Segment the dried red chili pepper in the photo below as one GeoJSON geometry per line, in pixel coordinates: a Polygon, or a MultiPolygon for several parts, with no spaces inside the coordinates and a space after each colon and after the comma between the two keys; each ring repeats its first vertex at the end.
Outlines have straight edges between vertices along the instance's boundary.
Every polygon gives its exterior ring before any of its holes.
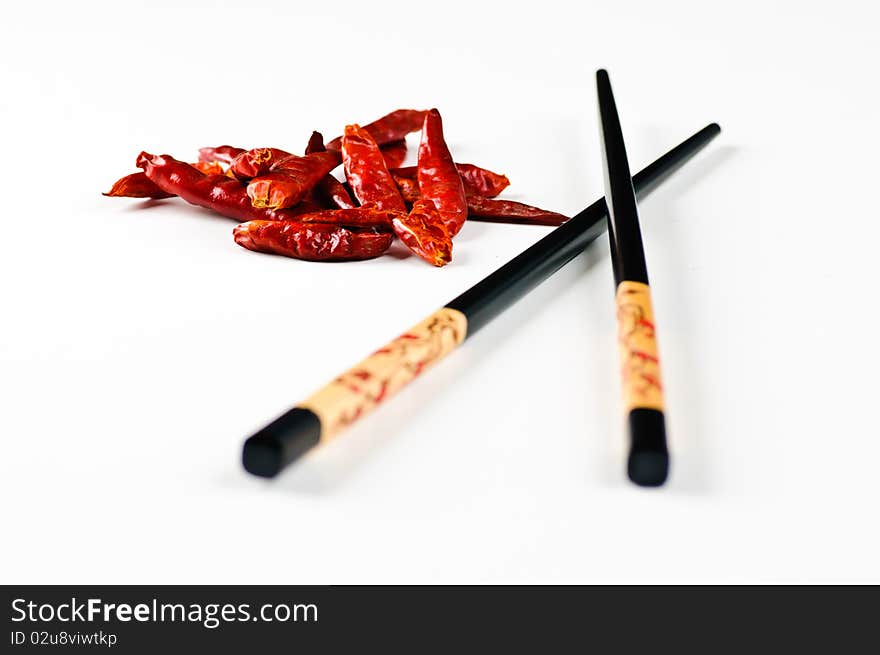
{"type": "Polygon", "coordinates": [[[222,215],[242,221],[255,219],[276,220],[292,220],[300,213],[319,211],[321,207],[313,202],[302,201],[296,208],[281,210],[262,209],[253,207],[244,186],[237,180],[223,175],[205,175],[192,166],[167,155],[153,155],[142,151],[137,160],[137,166],[143,169],[147,177],[164,193],[178,196],[191,204],[211,209],[222,215]]]}
{"type": "MultiPolygon", "coordinates": [[[[490,198],[497,196],[509,185],[509,179],[504,175],[495,173],[489,170],[470,164],[456,163],[456,167],[462,180],[467,195],[478,195],[490,198]]],[[[417,166],[392,168],[390,172],[396,176],[411,179],[417,179],[417,166]]]]}
{"type": "Polygon", "coordinates": [[[386,165],[390,169],[400,167],[406,157],[407,151],[407,144],[405,140],[401,140],[390,143],[386,145],[380,146],[386,165]]]}
{"type": "Polygon", "coordinates": [[[230,164],[229,172],[237,178],[244,181],[256,177],[267,174],[273,165],[292,154],[276,148],[256,148],[241,153],[235,157],[230,164]]]}
{"type": "Polygon", "coordinates": [[[204,162],[219,162],[229,164],[239,155],[246,151],[244,149],[226,145],[214,147],[204,147],[199,149],[199,161],[204,162]]]}
{"type": "Polygon", "coordinates": [[[384,158],[376,142],[368,132],[357,125],[348,125],[342,140],[342,156],[347,179],[355,196],[362,206],[406,213],[406,207],[394,181],[385,164],[384,158]]]}
{"type": "Polygon", "coordinates": [[[469,196],[468,201],[468,219],[477,221],[530,224],[557,226],[567,221],[568,217],[561,214],[513,201],[492,199],[479,196],[469,196]]]}
{"type": "Polygon", "coordinates": [[[451,237],[457,234],[467,218],[467,201],[463,184],[443,136],[442,119],[437,109],[431,109],[425,117],[418,157],[418,184],[422,199],[433,201],[451,237]]]}
{"type": "MultiPolygon", "coordinates": [[[[366,130],[380,146],[404,139],[408,134],[419,130],[422,126],[426,112],[424,110],[398,109],[369,124],[365,125],[362,129],[366,130]]],[[[341,150],[343,137],[337,137],[327,144],[327,150],[341,150]]]]}
{"type": "Polygon", "coordinates": [[[316,152],[303,156],[291,155],[275,163],[269,173],[253,178],[248,185],[247,193],[255,207],[275,209],[281,209],[297,205],[339,162],[338,153],[316,152]]]}
{"type": "Polygon", "coordinates": [[[395,214],[392,220],[392,226],[395,233],[408,248],[422,259],[435,266],[441,267],[451,262],[452,258],[452,239],[439,212],[432,201],[425,200],[417,200],[408,215],[395,214]]]}
{"type": "Polygon", "coordinates": [[[142,151],[137,160],[137,164],[154,183],[165,192],[179,196],[191,204],[211,209],[226,216],[244,221],[256,218],[272,218],[271,212],[257,209],[253,207],[242,184],[237,180],[224,176],[206,176],[196,169],[167,155],[156,156],[142,151]]]}
{"type": "Polygon", "coordinates": [[[285,221],[253,220],[236,226],[233,233],[236,243],[251,250],[313,261],[344,261],[368,259],[379,256],[389,248],[394,236],[389,232],[366,228],[350,228],[334,225],[285,221]]]}
{"type": "Polygon", "coordinates": [[[138,172],[126,176],[116,181],[108,192],[102,194],[109,197],[120,197],[143,198],[160,199],[174,197],[174,194],[164,192],[142,172],[138,172]]]}
{"type": "MultiPolygon", "coordinates": [[[[174,197],[175,194],[165,192],[161,189],[142,172],[138,172],[126,176],[116,181],[109,192],[102,194],[109,197],[124,197],[139,198],[162,199],[174,197]]],[[[223,170],[219,163],[196,162],[190,165],[205,174],[222,174],[223,170]]]]}

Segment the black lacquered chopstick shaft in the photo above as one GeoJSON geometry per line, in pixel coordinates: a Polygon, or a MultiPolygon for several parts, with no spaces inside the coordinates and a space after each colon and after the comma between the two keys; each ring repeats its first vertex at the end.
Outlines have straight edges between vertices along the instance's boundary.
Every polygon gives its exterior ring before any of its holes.
{"type": "Polygon", "coordinates": [[[635,192],[633,186],[618,113],[607,72],[601,69],[597,74],[597,84],[601,121],[601,135],[605,156],[606,197],[608,201],[608,225],[615,284],[628,280],[649,284],[648,275],[639,223],[635,192]]]}
{"type": "MultiPolygon", "coordinates": [[[[242,459],[245,470],[258,476],[272,477],[313,447],[334,437],[352,422],[370,410],[412,379],[428,366],[445,356],[517,300],[581,252],[605,230],[606,205],[604,199],[600,199],[470,289],[291,409],[251,436],[244,444],[242,459]]],[[[719,133],[720,128],[713,124],[701,130],[641,171],[633,181],[639,193],[647,193],[700,150],[719,133]]]]}
{"type": "MultiPolygon", "coordinates": [[[[450,302],[445,307],[460,310],[468,319],[468,336],[471,336],[511,305],[576,256],[605,231],[607,212],[605,198],[601,198],[568,221],[450,302]]],[[[637,173],[632,180],[633,187],[640,198],[646,196],[671,174],[691,158],[720,133],[719,125],[711,123],[637,173]]]]}

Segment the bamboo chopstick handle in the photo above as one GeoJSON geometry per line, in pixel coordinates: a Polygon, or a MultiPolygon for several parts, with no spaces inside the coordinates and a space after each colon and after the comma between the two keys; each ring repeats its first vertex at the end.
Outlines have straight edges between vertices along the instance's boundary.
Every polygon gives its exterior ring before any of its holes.
{"type": "Polygon", "coordinates": [[[624,280],[618,285],[616,295],[618,333],[624,404],[627,415],[631,441],[628,462],[628,475],[634,483],[644,486],[659,486],[667,479],[669,465],[669,458],[666,440],[663,394],[653,312],[649,286],[644,283],[624,280]]]}
{"type": "Polygon", "coordinates": [[[243,451],[243,465],[248,472],[263,477],[273,477],[287,465],[319,443],[330,439],[417,377],[420,373],[453,351],[466,337],[468,321],[462,312],[445,306],[323,387],[301,403],[250,437],[245,443],[243,451]]]}

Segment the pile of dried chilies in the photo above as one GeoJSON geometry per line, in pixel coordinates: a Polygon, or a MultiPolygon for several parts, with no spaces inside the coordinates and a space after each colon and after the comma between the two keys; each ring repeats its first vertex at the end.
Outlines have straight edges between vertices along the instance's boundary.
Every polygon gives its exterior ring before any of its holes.
{"type": "Polygon", "coordinates": [[[383,254],[391,245],[395,235],[415,254],[437,267],[452,261],[452,240],[467,219],[500,222],[558,225],[568,219],[563,215],[495,197],[510,184],[506,176],[469,164],[455,163],[444,140],[441,117],[436,109],[426,111],[399,109],[366,126],[348,125],[343,134],[325,145],[320,133],[314,132],[302,157],[276,148],[241,149],[230,146],[201,148],[198,163],[189,164],[165,155],[139,154],[136,165],[143,170],[116,181],[107,196],[161,199],[178,196],[188,202],[243,222],[234,229],[235,242],[247,249],[315,261],[339,261],[369,259],[383,254]],[[401,167],[407,152],[405,136],[422,128],[417,167],[401,167]],[[331,172],[342,163],[346,182],[340,182],[331,172]]]}

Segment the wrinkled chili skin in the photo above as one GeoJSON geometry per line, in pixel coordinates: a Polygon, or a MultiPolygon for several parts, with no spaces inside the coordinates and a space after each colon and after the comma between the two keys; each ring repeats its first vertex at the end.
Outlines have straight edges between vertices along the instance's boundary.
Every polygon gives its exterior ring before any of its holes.
{"type": "Polygon", "coordinates": [[[412,204],[419,200],[420,196],[417,180],[391,174],[405,202],[409,204],[412,204]]]}
{"type": "Polygon", "coordinates": [[[392,220],[392,226],[397,237],[414,253],[427,262],[438,267],[442,267],[452,261],[452,239],[445,225],[439,212],[431,201],[423,200],[417,200],[409,214],[405,215],[396,214],[392,220]]]}
{"type": "MultiPolygon", "coordinates": [[[[422,126],[426,112],[424,110],[398,109],[363,127],[380,146],[404,139],[408,134],[419,130],[422,126]]],[[[341,150],[343,137],[337,137],[326,145],[328,150],[341,150]]]]}
{"type": "Polygon", "coordinates": [[[425,116],[418,156],[418,184],[422,200],[428,200],[434,203],[450,235],[454,236],[462,227],[467,217],[467,200],[463,184],[443,136],[442,121],[438,110],[432,108],[425,116]]]}
{"type": "Polygon", "coordinates": [[[529,224],[539,225],[558,226],[566,222],[569,218],[561,214],[513,201],[492,199],[479,196],[469,196],[468,201],[468,219],[478,221],[529,224]]]}
{"type": "MultiPolygon", "coordinates": [[[[485,197],[492,198],[500,194],[510,183],[506,176],[471,164],[455,163],[465,188],[466,195],[479,195],[485,197]]],[[[412,179],[417,179],[417,166],[392,168],[391,173],[395,176],[412,179]]]]}
{"type": "Polygon", "coordinates": [[[391,211],[406,213],[405,204],[391,175],[388,171],[382,152],[376,142],[368,132],[357,125],[346,126],[342,142],[342,155],[346,176],[354,195],[362,206],[391,211]]]}
{"type": "Polygon", "coordinates": [[[165,192],[156,185],[153,181],[148,178],[144,172],[138,172],[126,176],[116,181],[108,192],[101,194],[110,197],[123,197],[138,198],[161,199],[174,197],[174,194],[165,192]]]}
{"type": "Polygon", "coordinates": [[[236,226],[233,233],[236,243],[251,250],[313,261],[349,261],[375,258],[384,253],[391,245],[394,236],[389,232],[366,229],[350,229],[341,226],[293,221],[276,221],[254,220],[236,226]]]}
{"type": "Polygon", "coordinates": [[[407,151],[407,145],[405,140],[400,140],[381,146],[380,146],[386,165],[390,169],[400,167],[406,157],[407,151]]]}
{"type": "Polygon", "coordinates": [[[253,205],[259,208],[282,209],[297,205],[339,162],[337,153],[317,152],[303,156],[291,155],[275,163],[270,172],[251,179],[247,187],[247,193],[253,205]]]}
{"type": "Polygon", "coordinates": [[[479,195],[488,198],[493,198],[501,193],[510,184],[509,180],[505,175],[496,173],[486,169],[470,164],[456,164],[457,169],[465,187],[466,191],[469,195],[479,195]]]}
{"type": "Polygon", "coordinates": [[[246,151],[242,148],[226,145],[214,147],[204,147],[199,149],[199,161],[204,162],[219,162],[229,164],[239,155],[246,151]]]}
{"type": "Polygon", "coordinates": [[[359,208],[327,210],[301,214],[295,220],[305,223],[321,223],[337,225],[348,227],[371,227],[386,231],[390,231],[393,218],[399,215],[398,213],[384,210],[365,208],[359,208]]]}
{"type": "Polygon", "coordinates": [[[204,162],[200,161],[192,164],[191,165],[205,175],[223,175],[224,173],[223,168],[218,161],[208,162],[204,162]]]}
{"type": "Polygon", "coordinates": [[[163,192],[178,196],[191,204],[212,210],[224,216],[242,221],[258,219],[273,220],[286,220],[295,218],[297,214],[320,210],[320,206],[303,201],[296,208],[276,211],[253,207],[244,186],[237,180],[223,175],[205,175],[195,168],[168,155],[153,155],[142,151],[137,160],[137,166],[143,169],[146,175],[163,192]]]}
{"type": "Polygon", "coordinates": [[[273,165],[292,154],[276,148],[256,148],[241,153],[230,163],[229,172],[237,178],[243,181],[269,173],[273,165]]]}

